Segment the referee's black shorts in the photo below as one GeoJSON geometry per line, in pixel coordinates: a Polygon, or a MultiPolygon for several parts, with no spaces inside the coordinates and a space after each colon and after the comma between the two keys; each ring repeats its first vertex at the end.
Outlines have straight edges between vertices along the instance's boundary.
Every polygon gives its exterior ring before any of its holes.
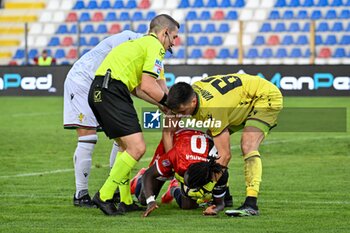
{"type": "Polygon", "coordinates": [[[96,76],[90,88],[88,99],[89,104],[98,122],[107,136],[112,139],[133,134],[133,133],[142,132],[138,117],[131,98],[130,93],[125,84],[118,80],[110,79],[108,89],[102,88],[104,76],[96,76]]]}

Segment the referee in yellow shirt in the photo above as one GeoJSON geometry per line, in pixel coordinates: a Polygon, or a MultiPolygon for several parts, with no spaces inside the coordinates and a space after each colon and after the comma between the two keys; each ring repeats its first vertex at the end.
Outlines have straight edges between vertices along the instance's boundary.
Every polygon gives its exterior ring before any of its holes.
{"type": "Polygon", "coordinates": [[[166,50],[171,50],[178,35],[179,23],[170,16],[165,14],[161,14],[152,19],[149,30],[149,34],[141,38],[128,41],[116,47],[109,53],[96,71],[95,78],[91,86],[88,99],[89,104],[106,135],[111,139],[116,140],[122,149],[117,155],[115,162],[105,183],[95,195],[93,199],[94,203],[107,215],[118,215],[128,211],[138,210],[138,206],[134,204],[130,192],[130,187],[129,182],[131,170],[146,151],[146,147],[136,111],[129,93],[131,93],[139,97],[160,107],[164,107],[167,96],[165,88],[160,86],[156,81],[163,72],[163,60],[166,50]],[[121,201],[117,209],[112,200],[115,191],[119,186],[121,201]]]}
{"type": "MultiPolygon", "coordinates": [[[[281,93],[277,87],[270,82],[260,77],[246,74],[230,74],[226,75],[218,75],[208,77],[194,83],[192,86],[183,82],[173,85],[169,92],[167,101],[168,107],[176,113],[184,115],[192,115],[196,120],[205,121],[212,121],[209,125],[209,132],[212,136],[219,155],[217,162],[226,169],[231,158],[230,143],[230,134],[243,129],[241,140],[241,149],[245,165],[244,170],[246,185],[246,198],[244,204],[236,210],[229,210],[225,213],[230,216],[250,216],[259,214],[257,203],[257,199],[262,175],[262,165],[260,157],[259,148],[260,144],[268,133],[277,123],[277,117],[283,106],[283,98],[281,93]]],[[[220,177],[215,177],[214,182],[220,177]]]]}

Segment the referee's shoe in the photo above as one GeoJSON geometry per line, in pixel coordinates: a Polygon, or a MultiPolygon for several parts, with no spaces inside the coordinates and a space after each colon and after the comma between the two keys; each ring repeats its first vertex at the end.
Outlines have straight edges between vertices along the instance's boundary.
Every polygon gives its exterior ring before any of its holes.
{"type": "Polygon", "coordinates": [[[100,194],[98,191],[93,198],[93,201],[102,212],[107,215],[113,215],[111,216],[118,215],[123,215],[124,213],[120,210],[118,210],[114,203],[112,199],[110,200],[102,201],[100,198],[100,194]]]}

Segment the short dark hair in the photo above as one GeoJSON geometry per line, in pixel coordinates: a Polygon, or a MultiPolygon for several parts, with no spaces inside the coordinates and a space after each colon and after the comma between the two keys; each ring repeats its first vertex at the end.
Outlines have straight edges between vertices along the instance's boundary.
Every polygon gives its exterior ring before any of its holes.
{"type": "Polygon", "coordinates": [[[157,33],[165,28],[168,28],[170,32],[171,31],[174,31],[176,27],[177,28],[179,29],[180,27],[179,23],[174,19],[170,16],[166,14],[160,14],[153,18],[151,22],[150,23],[150,32],[152,32],[157,33]]]}
{"type": "Polygon", "coordinates": [[[223,167],[219,164],[215,162],[215,158],[211,158],[208,162],[200,162],[191,164],[185,173],[184,178],[184,184],[190,188],[200,188],[212,180],[212,178],[213,174],[218,173],[222,173],[223,171],[223,167]]]}
{"type": "Polygon", "coordinates": [[[191,85],[187,83],[183,82],[179,82],[175,84],[170,88],[167,99],[167,104],[170,109],[174,110],[178,109],[181,104],[185,104],[191,101],[193,96],[195,95],[194,91],[191,85]]]}

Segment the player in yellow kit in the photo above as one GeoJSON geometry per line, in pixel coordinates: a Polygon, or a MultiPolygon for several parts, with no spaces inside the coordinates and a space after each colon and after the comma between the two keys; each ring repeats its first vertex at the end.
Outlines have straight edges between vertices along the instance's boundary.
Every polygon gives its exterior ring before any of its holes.
{"type": "Polygon", "coordinates": [[[157,82],[157,78],[161,75],[163,67],[163,60],[166,50],[171,50],[178,33],[179,23],[169,15],[161,14],[151,20],[149,34],[138,39],[128,41],[116,47],[108,54],[95,73],[95,78],[91,86],[88,100],[90,106],[100,125],[107,136],[111,139],[116,140],[122,149],[117,155],[116,159],[108,177],[101,189],[96,193],[93,199],[94,203],[107,215],[117,215],[122,214],[127,211],[138,210],[138,206],[134,205],[130,192],[130,172],[137,162],[145,153],[146,147],[139,122],[138,117],[129,93],[132,93],[139,97],[160,107],[164,106],[167,97],[166,92],[157,82]],[[117,209],[113,202],[112,197],[119,186],[121,202],[117,209]]]}
{"type": "Polygon", "coordinates": [[[229,210],[225,213],[230,216],[250,216],[259,214],[257,203],[257,199],[262,175],[262,167],[259,150],[260,144],[268,133],[277,124],[277,117],[283,106],[283,100],[282,95],[278,88],[268,81],[260,77],[246,74],[230,74],[226,75],[221,75],[211,76],[196,82],[191,86],[186,83],[177,83],[170,89],[167,101],[168,107],[176,113],[183,115],[192,115],[195,119],[205,121],[212,121],[216,124],[209,124],[209,132],[213,137],[219,156],[218,163],[227,168],[231,156],[229,135],[243,128],[241,140],[241,148],[245,164],[244,171],[246,183],[246,198],[244,204],[236,210],[229,210]]]}

